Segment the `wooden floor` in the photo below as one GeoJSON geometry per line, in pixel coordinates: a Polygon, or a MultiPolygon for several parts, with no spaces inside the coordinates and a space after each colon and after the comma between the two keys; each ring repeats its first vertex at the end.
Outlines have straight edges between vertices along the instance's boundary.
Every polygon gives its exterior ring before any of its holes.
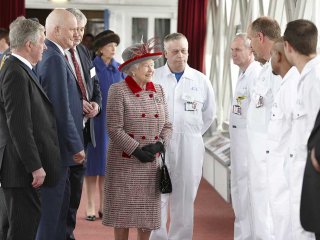
{"type": "MultiPolygon", "coordinates": [[[[233,225],[234,217],[231,205],[225,202],[213,188],[209,185],[207,181],[203,179],[201,182],[195,204],[195,211],[194,234],[193,240],[233,240],[233,225]]],[[[75,233],[76,240],[113,240],[113,229],[102,225],[100,219],[93,222],[85,221],[85,205],[86,198],[84,189],[79,211],[78,210],[77,225],[75,233]]],[[[136,230],[130,230],[130,240],[136,240],[136,230]]]]}

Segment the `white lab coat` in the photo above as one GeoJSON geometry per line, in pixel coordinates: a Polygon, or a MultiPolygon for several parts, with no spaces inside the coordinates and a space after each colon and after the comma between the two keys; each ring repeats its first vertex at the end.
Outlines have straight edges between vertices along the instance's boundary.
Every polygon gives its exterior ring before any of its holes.
{"type": "Polygon", "coordinates": [[[271,213],[268,198],[267,176],[266,155],[267,130],[270,119],[271,109],[274,97],[279,88],[281,82],[281,78],[272,74],[272,70],[270,62],[267,62],[263,67],[258,78],[255,82],[251,94],[251,102],[250,102],[247,114],[248,151],[249,191],[252,205],[254,240],[268,240],[273,239],[271,213]]]}
{"type": "Polygon", "coordinates": [[[311,60],[306,64],[301,73],[300,79],[297,86],[297,99],[294,107],[292,131],[292,135],[290,139],[289,172],[289,184],[291,205],[290,203],[292,217],[293,235],[295,240],[315,239],[314,234],[303,230],[300,221],[300,202],[303,177],[307,156],[307,142],[314,125],[316,117],[320,107],[320,57],[318,56],[311,60]]]}
{"type": "Polygon", "coordinates": [[[202,135],[210,126],[214,119],[216,110],[214,93],[209,79],[204,75],[198,71],[187,66],[183,74],[178,83],[174,75],[166,65],[155,70],[154,78],[154,82],[161,84],[164,88],[167,100],[170,120],[173,124],[173,131],[171,141],[166,151],[166,159],[171,177],[173,190],[171,194],[162,194],[162,225],[160,229],[152,232],[150,240],[191,240],[193,233],[194,202],[202,174],[202,168],[205,150],[202,135]],[[168,235],[166,230],[168,199],[170,195],[170,226],[168,235]],[[189,108],[195,107],[196,111],[185,111],[185,107],[189,108]],[[187,102],[195,104],[185,105],[187,102]]]}
{"type": "Polygon", "coordinates": [[[292,240],[292,229],[290,215],[289,178],[287,170],[287,159],[286,157],[289,151],[289,143],[292,127],[292,116],[294,104],[296,97],[296,92],[297,84],[300,74],[296,68],[297,67],[292,67],[287,73],[281,81],[281,86],[275,97],[274,103],[272,104],[271,117],[268,127],[267,150],[267,171],[269,199],[273,224],[275,240],[292,240]]]}
{"type": "Polygon", "coordinates": [[[259,62],[253,61],[248,67],[245,72],[240,74],[236,86],[230,113],[229,128],[231,147],[231,188],[232,204],[235,215],[234,232],[234,240],[249,240],[253,239],[252,224],[253,226],[253,218],[251,210],[251,204],[249,196],[248,177],[248,171],[247,154],[248,146],[247,131],[246,127],[247,123],[247,110],[251,99],[250,94],[252,88],[253,82],[257,79],[262,68],[259,62]],[[241,109],[241,114],[237,113],[238,105],[241,109]]]}

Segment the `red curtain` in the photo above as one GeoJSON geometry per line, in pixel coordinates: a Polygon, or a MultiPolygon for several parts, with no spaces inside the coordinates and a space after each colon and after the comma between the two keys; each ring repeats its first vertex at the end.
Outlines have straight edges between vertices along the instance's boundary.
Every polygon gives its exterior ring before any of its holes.
{"type": "Polygon", "coordinates": [[[205,73],[205,45],[206,33],[207,5],[207,0],[178,0],[178,31],[186,36],[188,40],[189,44],[189,57],[188,64],[192,67],[204,73],[205,73]]]}
{"type": "Polygon", "coordinates": [[[25,16],[25,0],[0,0],[0,27],[4,28],[9,29],[9,27],[10,23],[18,17],[21,16],[25,16]]]}

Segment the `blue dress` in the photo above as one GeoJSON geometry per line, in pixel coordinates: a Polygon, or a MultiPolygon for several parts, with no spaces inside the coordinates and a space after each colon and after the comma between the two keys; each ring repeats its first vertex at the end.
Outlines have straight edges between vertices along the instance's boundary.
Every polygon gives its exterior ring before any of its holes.
{"type": "Polygon", "coordinates": [[[99,80],[100,87],[102,96],[102,105],[100,114],[94,118],[94,125],[96,141],[96,145],[95,149],[91,143],[87,146],[87,161],[86,176],[105,176],[105,171],[107,155],[108,137],[106,121],[107,121],[106,108],[108,93],[111,84],[121,81],[125,78],[124,74],[118,70],[119,63],[112,59],[110,64],[106,65],[103,61],[100,56],[96,56],[93,61],[99,80]]]}

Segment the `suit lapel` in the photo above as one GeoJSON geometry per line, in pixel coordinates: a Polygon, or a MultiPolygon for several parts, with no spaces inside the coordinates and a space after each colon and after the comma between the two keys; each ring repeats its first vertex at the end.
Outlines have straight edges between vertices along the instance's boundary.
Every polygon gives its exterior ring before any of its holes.
{"type": "Polygon", "coordinates": [[[51,102],[48,97],[47,95],[40,84],[39,81],[36,76],[28,66],[23,63],[18,59],[13,56],[12,55],[12,60],[16,62],[19,65],[27,72],[29,76],[39,89],[43,94],[48,101],[51,102]]]}
{"type": "Polygon", "coordinates": [[[47,39],[46,38],[45,43],[48,47],[49,46],[59,53],[62,57],[63,56],[64,59],[66,63],[68,68],[74,77],[74,79],[77,83],[76,79],[77,79],[75,74],[72,69],[72,68],[69,63],[67,59],[65,54],[63,54],[57,46],[51,41],[47,39]]]}

